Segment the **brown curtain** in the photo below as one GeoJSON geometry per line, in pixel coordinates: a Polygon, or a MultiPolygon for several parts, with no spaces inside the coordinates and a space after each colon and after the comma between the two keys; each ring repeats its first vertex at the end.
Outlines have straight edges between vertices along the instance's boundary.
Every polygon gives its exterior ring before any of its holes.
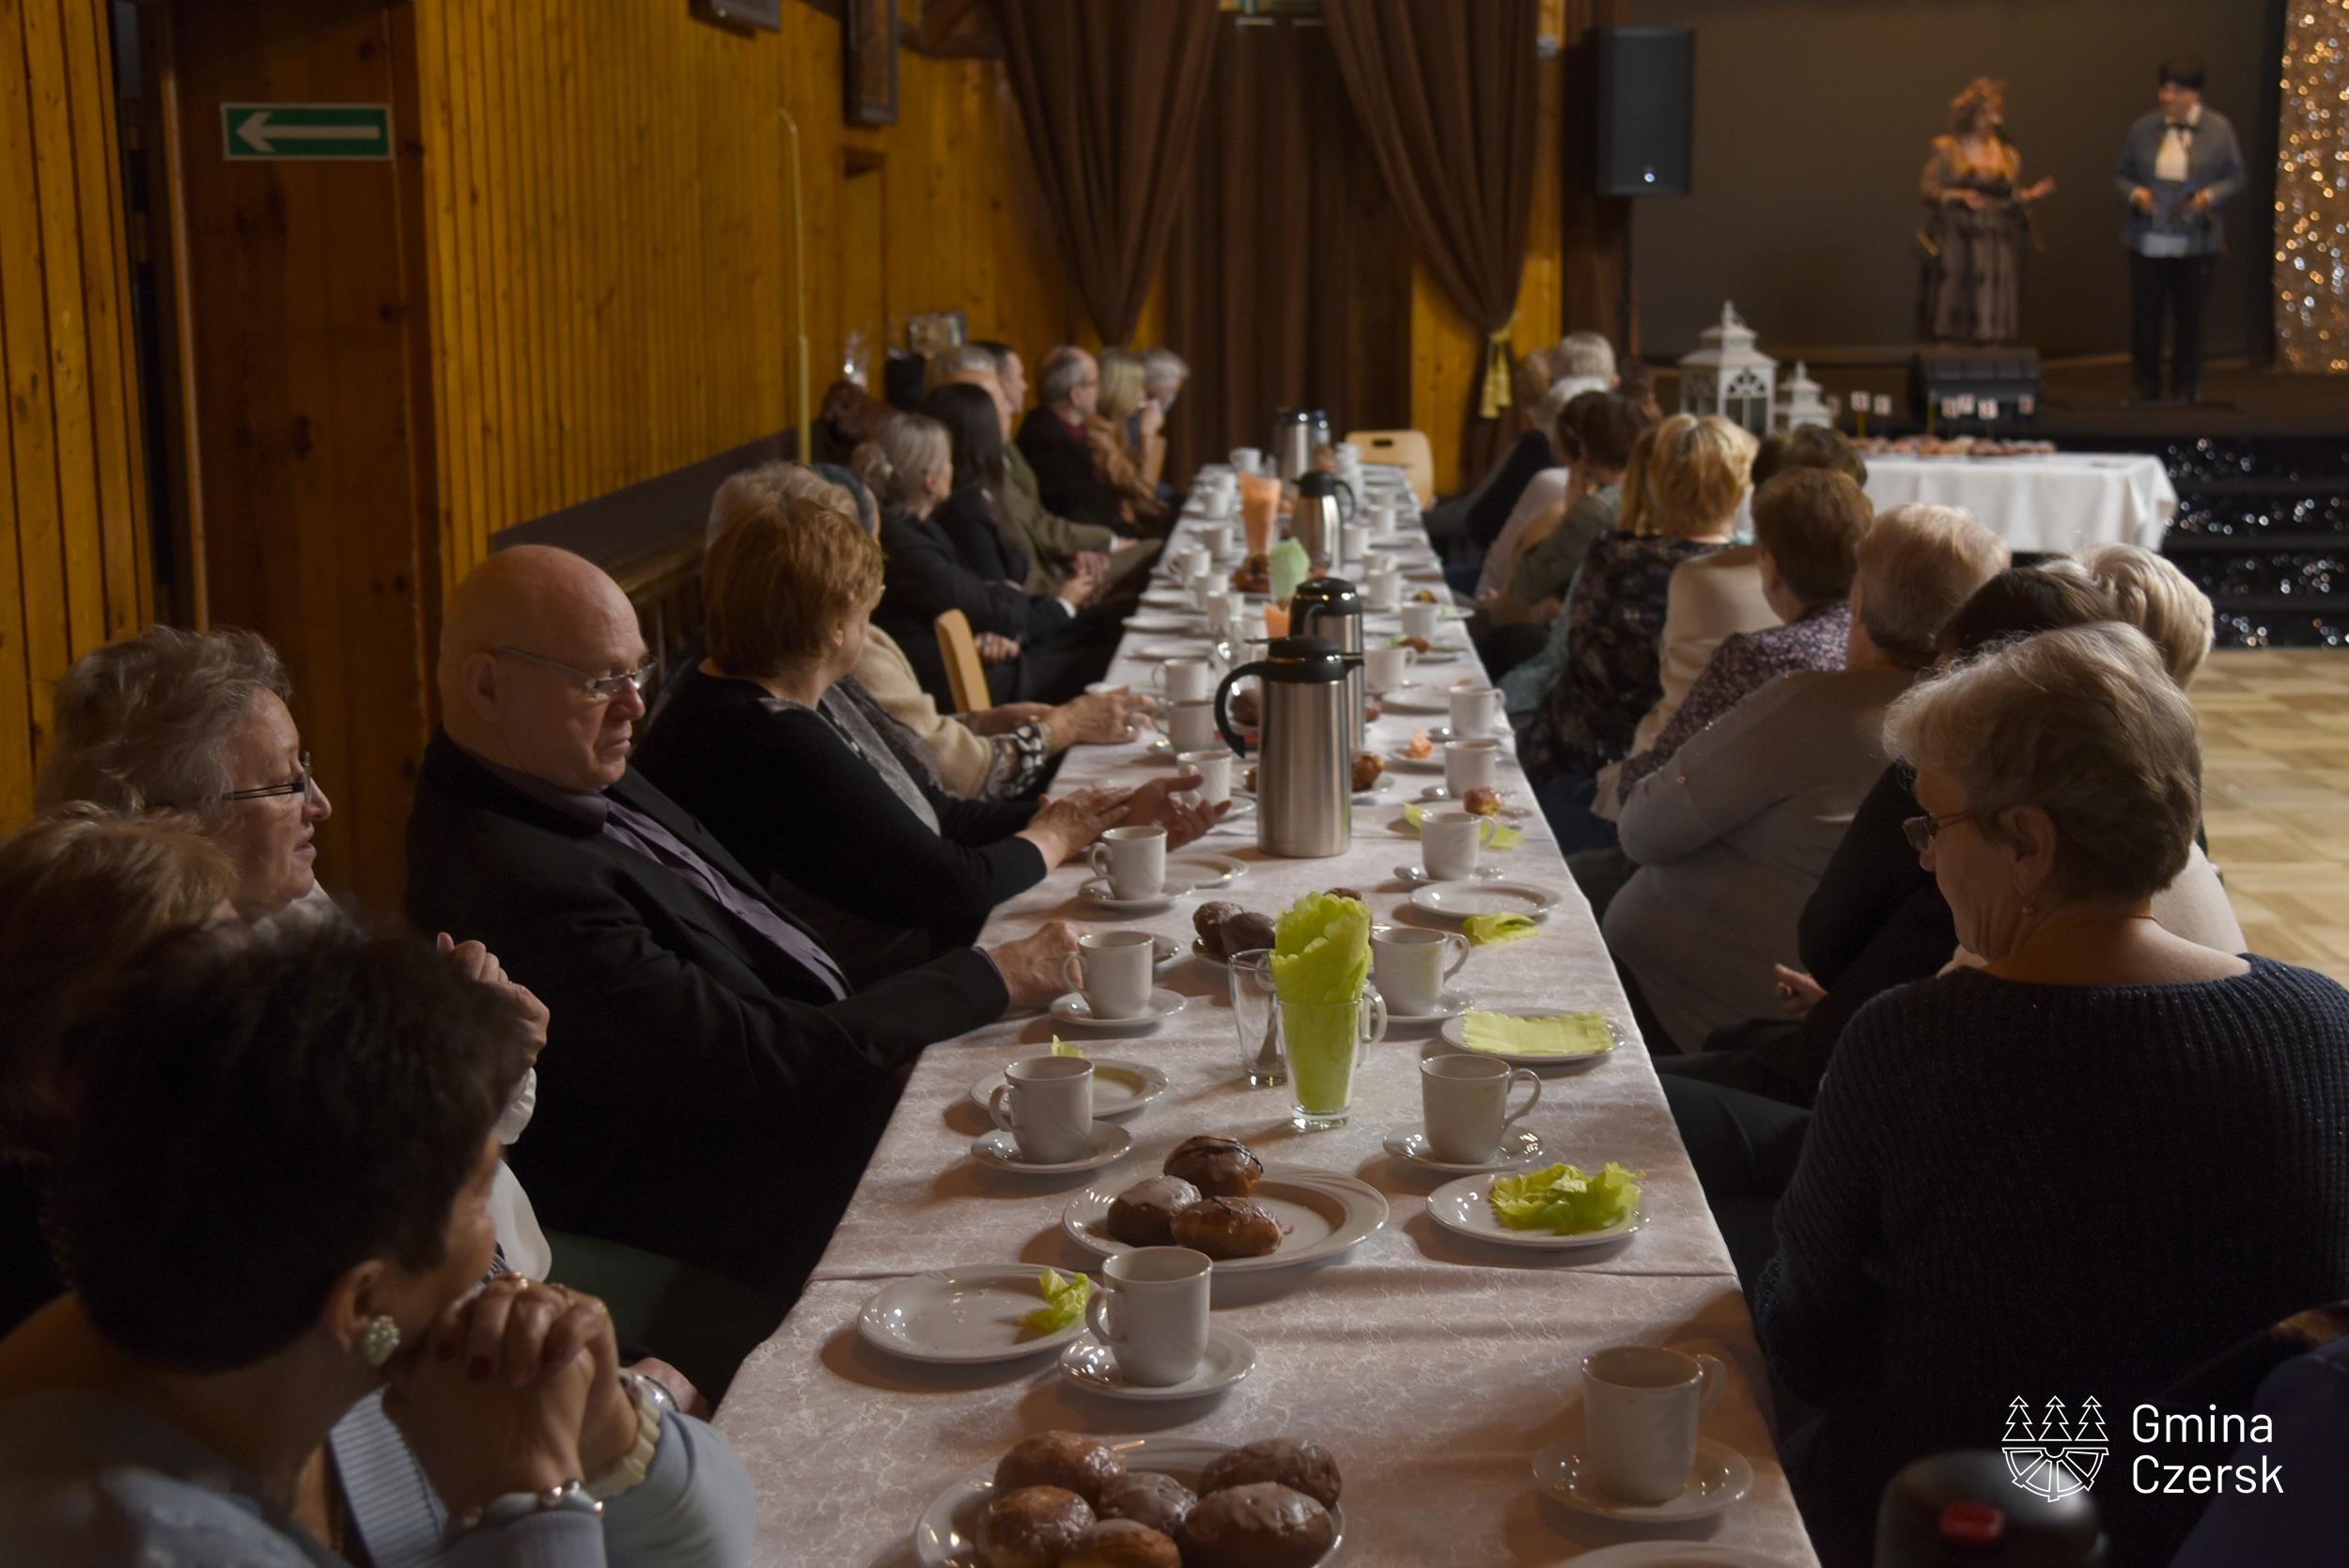
{"type": "Polygon", "coordinates": [[[1346,86],[1412,242],[1454,306],[1488,339],[1466,419],[1462,474],[1481,474],[1496,458],[1506,427],[1495,414],[1508,392],[1511,363],[1505,334],[1514,314],[1529,230],[1538,88],[1536,63],[1538,0],[1323,0],[1322,11],[1346,86]]]}
{"type": "Polygon", "coordinates": [[[1173,0],[1108,4],[1093,0],[1000,0],[1009,71],[1047,200],[1066,244],[1077,286],[1105,343],[1124,344],[1134,328],[1164,251],[1179,194],[1185,185],[1206,96],[1218,16],[1217,0],[1173,0]]]}
{"type": "Polygon", "coordinates": [[[1177,480],[1238,445],[1263,446],[1272,415],[1285,406],[1325,408],[1340,436],[1348,429],[1408,424],[1408,254],[1387,187],[1339,80],[1327,29],[1285,20],[1225,21],[1218,34],[1209,107],[1167,258],[1166,334],[1194,371],[1169,421],[1169,475],[1177,480]]]}

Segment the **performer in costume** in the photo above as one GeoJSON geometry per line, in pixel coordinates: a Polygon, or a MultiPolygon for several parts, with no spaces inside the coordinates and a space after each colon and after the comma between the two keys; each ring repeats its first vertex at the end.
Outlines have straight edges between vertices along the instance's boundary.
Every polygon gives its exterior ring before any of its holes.
{"type": "Polygon", "coordinates": [[[2202,67],[2197,60],[2164,61],[2158,71],[2158,109],[2139,118],[2129,132],[2115,174],[2115,188],[2129,209],[2122,239],[2131,253],[2134,381],[2140,399],[2160,397],[2162,334],[2165,315],[2172,325],[2171,395],[2187,401],[2200,401],[2204,305],[2212,270],[2224,240],[2217,210],[2243,190],[2246,173],[2230,122],[2201,102],[2202,67]]]}
{"type": "Polygon", "coordinates": [[[1922,237],[1927,258],[1920,307],[1921,331],[1928,340],[1962,343],[2013,343],[2020,338],[2021,275],[2029,229],[2028,206],[2053,192],[2052,177],[2022,187],[2020,151],[2005,138],[2003,85],[1985,77],[1973,80],[1952,102],[1952,132],[1935,138],[1921,178],[1921,192],[1929,210],[1922,237]]]}

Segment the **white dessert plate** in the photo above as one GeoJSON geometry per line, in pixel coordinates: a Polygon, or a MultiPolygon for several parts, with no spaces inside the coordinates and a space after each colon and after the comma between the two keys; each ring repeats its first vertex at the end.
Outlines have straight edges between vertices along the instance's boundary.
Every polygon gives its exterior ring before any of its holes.
{"type": "Polygon", "coordinates": [[[1111,893],[1109,881],[1104,877],[1095,877],[1085,882],[1080,889],[1080,898],[1105,911],[1127,913],[1151,912],[1166,908],[1193,891],[1188,883],[1173,878],[1163,881],[1159,894],[1141,899],[1119,899],[1111,893]]]}
{"type": "MultiPolygon", "coordinates": [[[[979,1568],[980,1560],[973,1533],[980,1513],[993,1494],[995,1460],[972,1469],[947,1487],[923,1512],[911,1533],[917,1568],[979,1568]]],[[[1120,1457],[1128,1470],[1166,1474],[1194,1490],[1207,1467],[1232,1446],[1186,1436],[1103,1437],[1120,1457]]],[[[1346,1548],[1343,1503],[1330,1511],[1338,1534],[1320,1563],[1337,1561],[1346,1548]]]]}
{"type": "Polygon", "coordinates": [[[1558,1251],[1585,1249],[1618,1241],[1644,1228],[1647,1222],[1643,1204],[1619,1223],[1592,1232],[1562,1234],[1542,1231],[1522,1231],[1503,1226],[1493,1214],[1487,1198],[1494,1174],[1468,1175],[1439,1188],[1428,1199],[1428,1214],[1439,1225],[1482,1242],[1531,1250],[1558,1251]]]}
{"type": "MultiPolygon", "coordinates": [[[[1586,1513],[1626,1522],[1664,1524],[1698,1520],[1724,1512],[1750,1495],[1755,1480],[1751,1465],[1735,1448],[1702,1436],[1697,1438],[1695,1463],[1679,1495],[1659,1503],[1644,1504],[1619,1500],[1600,1487],[1570,1438],[1549,1443],[1534,1456],[1532,1469],[1545,1494],[1586,1513]]],[[[1742,1562],[1750,1560],[1736,1557],[1711,1560],[1668,1557],[1636,1560],[1658,1564],[1712,1561],[1742,1562]]]]}
{"type": "Polygon", "coordinates": [[[1091,1393],[1106,1398],[1143,1402],[1159,1402],[1197,1398],[1221,1391],[1245,1379],[1255,1368],[1258,1354],[1252,1343],[1234,1329],[1210,1325],[1205,1357],[1191,1376],[1176,1384],[1159,1386],[1131,1383],[1119,1369],[1112,1350],[1088,1333],[1070,1343],[1059,1358],[1059,1369],[1065,1380],[1091,1393]]]}
{"type": "Polygon", "coordinates": [[[1122,650],[1120,657],[1143,661],[1155,662],[1176,659],[1201,657],[1200,641],[1204,641],[1204,633],[1200,640],[1191,642],[1145,644],[1122,650]]]}
{"type": "Polygon", "coordinates": [[[976,1364],[1012,1360],[1060,1348],[1085,1331],[1082,1318],[1051,1334],[1034,1335],[1019,1327],[1020,1316],[1045,1304],[1037,1283],[1042,1268],[1032,1265],[978,1265],[933,1270],[895,1280],[869,1297],[856,1320],[860,1336],[877,1348],[910,1360],[937,1364],[976,1364]]]}
{"type": "Polygon", "coordinates": [[[972,1159],[985,1167],[1020,1175],[1050,1175],[1070,1174],[1099,1169],[1123,1157],[1132,1148],[1131,1135],[1120,1125],[1096,1119],[1086,1155],[1073,1161],[1032,1162],[1021,1155],[1013,1133],[1000,1128],[974,1140],[970,1150],[972,1159]]]}
{"type": "Polygon", "coordinates": [[[1449,709],[1448,694],[1441,689],[1408,683],[1378,696],[1389,710],[1406,713],[1447,713],[1449,709]]]}
{"type": "MultiPolygon", "coordinates": [[[[1159,1068],[1133,1062],[1114,1059],[1094,1059],[1093,1110],[1096,1120],[1126,1116],[1150,1104],[1167,1092],[1169,1079],[1159,1068]]],[[[974,1082],[970,1092],[970,1098],[982,1108],[988,1107],[993,1092],[1007,1081],[999,1070],[974,1082]]]]}
{"type": "MultiPolygon", "coordinates": [[[[1256,1257],[1216,1261],[1216,1271],[1228,1274],[1268,1271],[1336,1257],[1360,1244],[1385,1224],[1390,1209],[1384,1197],[1366,1184],[1340,1173],[1299,1167],[1269,1166],[1250,1198],[1267,1209],[1283,1229],[1283,1240],[1273,1252],[1256,1257]]],[[[1071,1201],[1063,1213],[1063,1229],[1081,1249],[1105,1258],[1132,1250],[1110,1235],[1105,1226],[1110,1204],[1129,1183],[1098,1183],[1071,1201]]]]}
{"type": "Polygon", "coordinates": [[[1413,756],[1400,746],[1385,753],[1383,760],[1389,768],[1401,771],[1424,772],[1440,772],[1444,767],[1440,755],[1433,753],[1425,757],[1413,756]]]}
{"type": "MultiPolygon", "coordinates": [[[[1443,880],[1433,876],[1421,866],[1398,865],[1392,869],[1396,879],[1417,886],[1434,885],[1443,880]]],[[[1500,868],[1481,865],[1470,875],[1475,879],[1493,880],[1502,877],[1504,874],[1500,868]]]]}
{"type": "Polygon", "coordinates": [[[1181,1011],[1185,999],[1177,992],[1161,987],[1151,990],[1146,1012],[1133,1017],[1113,1018],[1096,1017],[1083,993],[1072,991],[1056,998],[1050,1005],[1050,1015],[1057,1021],[1075,1026],[1119,1032],[1143,1032],[1157,1028],[1162,1020],[1181,1011]]]}
{"type": "MultiPolygon", "coordinates": [[[[1440,1036],[1448,1045],[1517,1066],[1539,1067],[1585,1066],[1606,1059],[1626,1043],[1626,1036],[1612,1018],[1605,1019],[1610,1044],[1605,1050],[1571,1054],[1507,1052],[1471,1048],[1467,1044],[1465,1017],[1455,1017],[1445,1022],[1440,1036]]],[[[1520,1017],[1554,1017],[1571,1012],[1595,1011],[1552,1005],[1495,1007],[1486,1011],[1520,1017]]]]}
{"type": "Polygon", "coordinates": [[[1538,1133],[1529,1128],[1514,1127],[1505,1130],[1499,1153],[1491,1159],[1467,1163],[1439,1161],[1428,1145],[1422,1124],[1412,1124],[1389,1131],[1383,1141],[1388,1153],[1427,1170],[1455,1173],[1471,1173],[1510,1170],[1540,1159],[1546,1150],[1538,1133]]]}
{"type": "Polygon", "coordinates": [[[1426,912],[1452,919],[1463,919],[1472,915],[1512,913],[1528,915],[1538,922],[1545,919],[1560,903],[1559,895],[1546,889],[1521,881],[1498,880],[1482,882],[1458,881],[1439,882],[1419,888],[1411,896],[1411,905],[1426,912]]]}
{"type": "Polygon", "coordinates": [[[1125,629],[1131,633],[1190,635],[1205,631],[1206,623],[1202,615],[1161,614],[1137,614],[1129,616],[1125,623],[1125,629]]]}
{"type": "Polygon", "coordinates": [[[1246,875],[1249,868],[1247,862],[1232,857],[1191,850],[1169,860],[1170,874],[1178,873],[1196,892],[1220,888],[1246,875]]]}

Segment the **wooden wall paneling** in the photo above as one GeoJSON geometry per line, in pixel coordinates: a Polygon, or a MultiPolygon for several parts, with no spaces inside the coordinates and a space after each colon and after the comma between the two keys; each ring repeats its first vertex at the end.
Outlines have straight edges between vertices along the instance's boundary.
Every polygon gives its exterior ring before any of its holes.
{"type": "MultiPolygon", "coordinates": [[[[9,344],[23,329],[19,293],[30,298],[29,290],[10,290],[0,281],[0,397],[5,397],[8,411],[0,414],[0,502],[8,507],[8,525],[0,537],[0,818],[13,822],[30,809],[35,761],[35,725],[32,704],[35,666],[30,659],[21,552],[24,545],[23,508],[18,490],[17,431],[18,378],[9,344]]],[[[0,280],[28,276],[17,240],[31,240],[33,226],[20,220],[20,176],[29,168],[29,142],[22,131],[21,98],[10,86],[22,80],[18,0],[0,0],[0,280]]]]}
{"type": "MultiPolygon", "coordinates": [[[[449,73],[445,68],[447,20],[440,8],[415,9],[415,41],[419,103],[418,123],[410,130],[424,148],[423,176],[426,197],[426,241],[430,251],[430,352],[435,367],[444,365],[462,336],[448,281],[456,264],[459,182],[448,162],[453,140],[449,73]]],[[[460,483],[464,466],[461,434],[452,427],[450,399],[430,398],[443,493],[435,497],[440,598],[464,569],[450,549],[453,510],[446,494],[460,483]]]]}

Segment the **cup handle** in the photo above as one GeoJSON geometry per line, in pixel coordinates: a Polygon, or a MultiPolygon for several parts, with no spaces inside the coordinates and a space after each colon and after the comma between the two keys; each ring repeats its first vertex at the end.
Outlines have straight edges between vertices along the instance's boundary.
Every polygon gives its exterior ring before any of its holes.
{"type": "Polygon", "coordinates": [[[1465,937],[1455,932],[1443,933],[1446,945],[1456,944],[1458,955],[1443,972],[1443,978],[1447,983],[1464,967],[1470,954],[1470,947],[1465,937]]]}
{"type": "Polygon", "coordinates": [[[1063,975],[1065,987],[1069,991],[1078,992],[1083,990],[1081,963],[1079,955],[1072,954],[1064,959],[1063,975]]]}
{"type": "Polygon", "coordinates": [[[1511,1075],[1512,1086],[1519,1079],[1530,1084],[1533,1092],[1532,1095],[1515,1114],[1504,1116],[1503,1126],[1504,1130],[1521,1121],[1536,1108],[1542,1096],[1542,1082],[1538,1075],[1528,1068],[1517,1068],[1511,1075]]]}
{"type": "Polygon", "coordinates": [[[1692,1353],[1702,1367],[1699,1412],[1700,1419],[1711,1414],[1719,1405],[1725,1389],[1726,1378],[1725,1367],[1718,1358],[1706,1353],[1692,1353]]]}
{"type": "Polygon", "coordinates": [[[1109,1322],[1110,1305],[1113,1293],[1104,1281],[1098,1283],[1087,1301],[1085,1314],[1088,1328],[1102,1343],[1114,1346],[1118,1340],[1109,1322]]]}
{"type": "Polygon", "coordinates": [[[1012,1084],[1005,1083],[997,1086],[988,1096],[988,1108],[991,1118],[999,1128],[1008,1131],[1016,1131],[1016,1114],[1006,1098],[1011,1094],[1012,1084]]]}
{"type": "Polygon", "coordinates": [[[1366,988],[1361,1005],[1366,1016],[1357,1056],[1358,1063],[1368,1047],[1384,1039],[1388,1027],[1388,1013],[1382,995],[1374,988],[1366,988]]]}
{"type": "Polygon", "coordinates": [[[1106,877],[1106,864],[1107,846],[1097,842],[1088,848],[1086,862],[1094,877],[1106,877]]]}

